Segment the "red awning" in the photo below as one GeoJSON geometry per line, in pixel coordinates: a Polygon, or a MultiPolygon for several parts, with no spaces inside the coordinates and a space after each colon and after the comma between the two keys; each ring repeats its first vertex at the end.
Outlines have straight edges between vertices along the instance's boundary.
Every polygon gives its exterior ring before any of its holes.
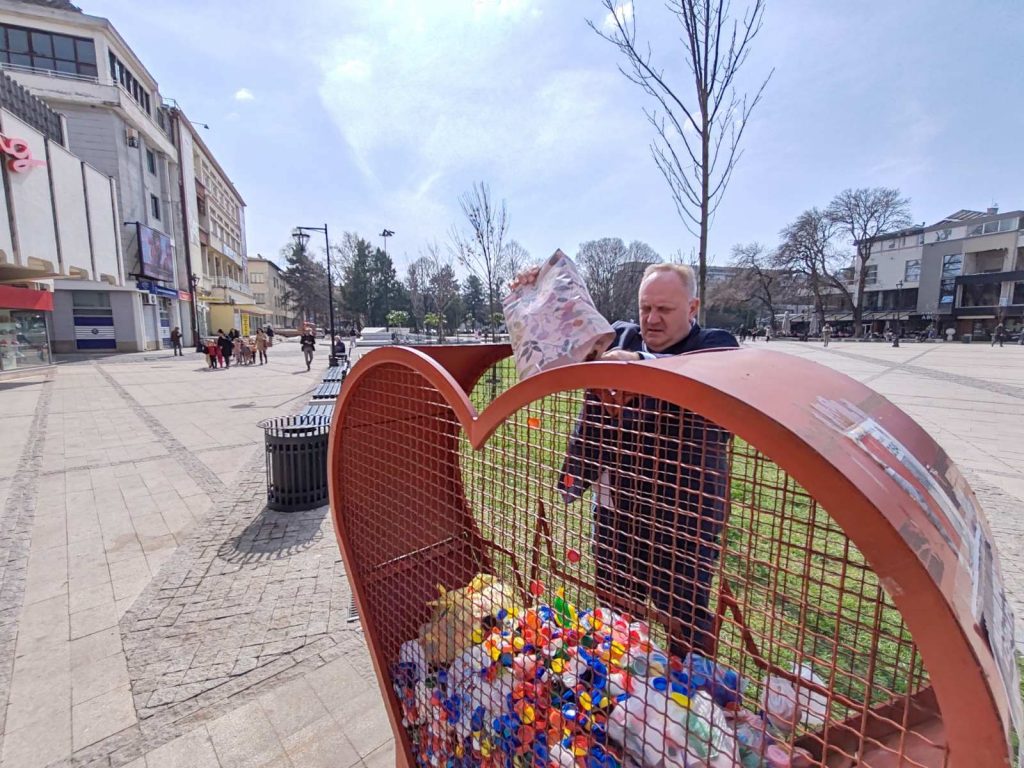
{"type": "Polygon", "coordinates": [[[0,309],[14,309],[44,311],[53,311],[53,292],[4,285],[0,284],[0,309]]]}

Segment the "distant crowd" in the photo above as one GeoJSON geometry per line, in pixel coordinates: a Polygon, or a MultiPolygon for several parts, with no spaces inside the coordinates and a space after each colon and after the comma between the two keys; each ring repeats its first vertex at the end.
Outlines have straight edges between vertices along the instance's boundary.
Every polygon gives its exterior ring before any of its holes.
{"type": "Polygon", "coordinates": [[[268,363],[267,350],[273,345],[274,329],[269,325],[264,328],[258,328],[254,335],[244,336],[235,328],[225,333],[222,329],[218,329],[216,338],[207,339],[204,343],[207,362],[210,368],[229,368],[233,358],[236,365],[260,365],[268,363]]]}

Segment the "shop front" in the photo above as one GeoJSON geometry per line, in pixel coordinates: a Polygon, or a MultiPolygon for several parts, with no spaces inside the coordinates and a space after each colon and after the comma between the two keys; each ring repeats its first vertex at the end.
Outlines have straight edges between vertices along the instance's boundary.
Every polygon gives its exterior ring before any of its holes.
{"type": "Polygon", "coordinates": [[[257,329],[267,324],[267,319],[272,313],[252,304],[211,303],[208,305],[209,311],[209,327],[211,335],[215,335],[218,330],[222,330],[226,333],[233,329],[237,329],[242,336],[250,336],[255,334],[257,329]]]}
{"type": "Polygon", "coordinates": [[[53,309],[53,292],[26,287],[0,285],[0,372],[4,373],[50,365],[52,360],[49,330],[49,319],[53,309]]]}

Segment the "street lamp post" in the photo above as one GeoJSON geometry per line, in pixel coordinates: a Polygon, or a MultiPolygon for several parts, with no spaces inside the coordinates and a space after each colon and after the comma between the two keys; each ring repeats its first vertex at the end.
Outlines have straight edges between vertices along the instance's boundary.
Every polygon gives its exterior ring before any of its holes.
{"type": "Polygon", "coordinates": [[[384,228],[380,236],[383,238],[384,246],[384,251],[385,257],[387,254],[387,238],[393,236],[394,236],[395,232],[386,228],[384,228]]]}
{"type": "Polygon", "coordinates": [[[330,343],[329,341],[329,367],[338,367],[338,360],[334,349],[335,335],[335,322],[333,300],[333,282],[331,264],[331,254],[327,223],[322,227],[297,226],[293,231],[292,235],[300,247],[304,248],[309,238],[308,231],[323,232],[325,239],[327,265],[330,343]]]}
{"type": "Polygon", "coordinates": [[[896,285],[897,289],[897,295],[895,319],[895,328],[893,342],[892,346],[897,349],[900,345],[899,341],[900,335],[900,315],[903,281],[898,281],[896,285]]]}

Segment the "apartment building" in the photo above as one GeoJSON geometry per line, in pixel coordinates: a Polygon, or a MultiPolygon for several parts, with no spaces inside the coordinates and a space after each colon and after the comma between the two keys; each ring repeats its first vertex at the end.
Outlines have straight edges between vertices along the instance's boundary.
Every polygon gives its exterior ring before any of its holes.
{"type": "Polygon", "coordinates": [[[917,332],[933,326],[939,335],[952,327],[958,337],[968,334],[986,339],[1000,321],[1011,332],[1019,332],[1024,324],[1024,211],[1016,210],[1002,213],[994,206],[984,211],[960,210],[929,226],[924,225],[882,235],[872,240],[872,252],[865,269],[864,321],[869,330],[878,331],[895,328],[897,323],[904,331],[917,332]]]}
{"type": "Polygon", "coordinates": [[[264,323],[265,310],[255,304],[250,286],[245,231],[245,201],[200,135],[200,128],[190,121],[176,103],[169,102],[181,161],[179,166],[181,194],[183,198],[180,235],[196,302],[195,321],[199,335],[212,335],[219,329],[227,330],[235,328],[247,336],[264,323]]]}
{"type": "Polygon", "coordinates": [[[273,262],[259,256],[249,260],[249,277],[255,304],[267,311],[266,322],[276,328],[293,328],[296,324],[296,316],[285,300],[287,287],[284,280],[283,271],[273,262]]]}

